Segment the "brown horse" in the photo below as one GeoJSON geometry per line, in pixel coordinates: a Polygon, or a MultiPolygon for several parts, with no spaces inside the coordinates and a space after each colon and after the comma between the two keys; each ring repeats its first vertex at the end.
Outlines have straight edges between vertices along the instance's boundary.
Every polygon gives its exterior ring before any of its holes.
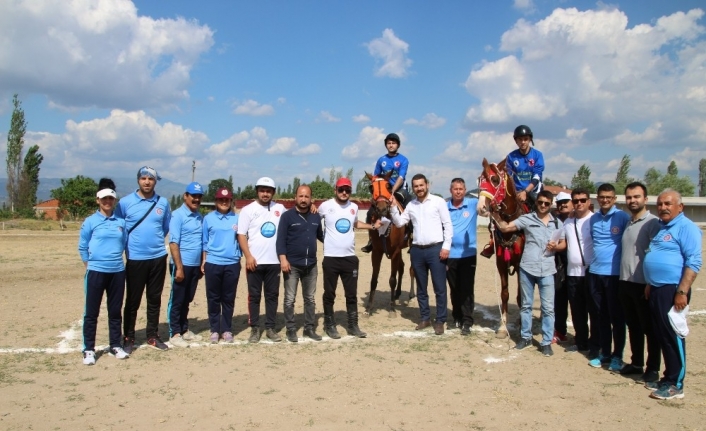
{"type": "MultiPolygon", "coordinates": [[[[373,313],[373,305],[383,253],[390,260],[391,274],[389,280],[391,294],[388,312],[390,317],[396,317],[395,304],[400,297],[405,264],[402,257],[402,251],[408,245],[405,239],[405,227],[396,227],[391,221],[390,210],[391,188],[389,182],[392,171],[382,177],[374,176],[366,172],[371,185],[372,200],[373,204],[369,210],[371,215],[371,224],[384,217],[390,220],[388,228],[383,236],[376,230],[371,232],[372,245],[371,260],[373,269],[370,284],[370,292],[366,309],[368,315],[373,313]]],[[[409,300],[415,299],[414,280],[413,268],[410,266],[411,285],[409,295],[409,300]]],[[[401,213],[403,210],[400,204],[396,203],[401,213]]]]}
{"type": "MultiPolygon", "coordinates": [[[[514,182],[507,172],[505,166],[505,159],[497,164],[489,164],[484,157],[483,162],[483,171],[478,180],[480,189],[479,196],[480,205],[487,208],[508,223],[527,213],[524,205],[517,199],[514,182]]],[[[498,338],[504,338],[510,335],[506,327],[509,295],[508,284],[509,275],[517,275],[517,283],[518,289],[517,298],[518,308],[520,304],[520,283],[518,270],[524,245],[524,237],[520,232],[502,234],[493,221],[491,230],[496,253],[496,265],[501,279],[501,326],[496,333],[498,338]]]]}

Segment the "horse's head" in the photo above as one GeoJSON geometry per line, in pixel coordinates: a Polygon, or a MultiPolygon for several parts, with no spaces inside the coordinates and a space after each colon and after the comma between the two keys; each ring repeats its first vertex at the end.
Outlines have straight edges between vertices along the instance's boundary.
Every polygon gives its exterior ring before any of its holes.
{"type": "Polygon", "coordinates": [[[495,209],[504,201],[507,191],[507,175],[504,169],[500,170],[499,166],[505,167],[505,159],[497,164],[489,164],[485,158],[483,160],[483,170],[478,179],[478,186],[480,196],[488,199],[491,209],[495,209]]]}
{"type": "Polygon", "coordinates": [[[370,189],[373,201],[378,213],[383,214],[389,213],[390,201],[392,197],[390,183],[389,185],[389,180],[393,172],[391,171],[383,176],[375,176],[366,172],[366,175],[370,182],[370,189]]]}

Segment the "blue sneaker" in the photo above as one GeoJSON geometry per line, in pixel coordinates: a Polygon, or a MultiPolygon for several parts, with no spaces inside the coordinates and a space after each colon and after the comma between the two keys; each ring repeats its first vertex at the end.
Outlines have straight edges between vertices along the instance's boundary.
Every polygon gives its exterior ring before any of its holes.
{"type": "Polygon", "coordinates": [[[610,362],[610,364],[608,368],[608,370],[615,373],[619,373],[621,369],[622,369],[624,364],[622,359],[617,357],[613,357],[610,362]]]}
{"type": "Polygon", "coordinates": [[[655,391],[660,389],[663,385],[664,384],[660,381],[652,381],[648,382],[645,382],[644,387],[649,390],[651,391],[655,391]]]}
{"type": "Polygon", "coordinates": [[[678,399],[684,398],[684,394],[683,389],[676,388],[676,386],[664,384],[657,390],[651,393],[650,396],[652,398],[661,400],[678,399]]]}
{"type": "Polygon", "coordinates": [[[601,368],[602,366],[611,362],[611,358],[609,356],[605,356],[601,354],[595,358],[590,360],[588,364],[592,367],[597,368],[601,368]]]}

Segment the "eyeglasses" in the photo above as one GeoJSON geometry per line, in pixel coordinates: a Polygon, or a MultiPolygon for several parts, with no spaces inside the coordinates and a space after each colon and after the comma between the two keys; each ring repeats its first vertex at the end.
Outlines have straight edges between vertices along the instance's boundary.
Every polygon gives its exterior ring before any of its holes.
{"type": "Polygon", "coordinates": [[[337,192],[340,193],[344,193],[351,194],[352,190],[351,188],[345,187],[339,187],[338,189],[337,187],[337,192]]]}
{"type": "Polygon", "coordinates": [[[572,199],[573,204],[577,204],[579,203],[583,204],[587,202],[588,200],[588,198],[574,198],[576,199],[572,199]]]}
{"type": "Polygon", "coordinates": [[[538,199],[537,204],[537,205],[542,206],[550,206],[551,204],[551,202],[549,201],[539,201],[538,199]]]}
{"type": "Polygon", "coordinates": [[[597,199],[600,200],[605,200],[607,201],[612,200],[616,197],[614,196],[598,196],[597,199]]]}

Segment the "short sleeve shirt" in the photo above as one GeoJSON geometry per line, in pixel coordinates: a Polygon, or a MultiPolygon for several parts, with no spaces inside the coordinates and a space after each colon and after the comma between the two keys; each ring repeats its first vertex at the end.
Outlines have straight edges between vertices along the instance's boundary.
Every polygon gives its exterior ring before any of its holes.
{"type": "Polygon", "coordinates": [[[238,234],[247,236],[250,252],[258,264],[280,264],[276,249],[276,241],[280,217],[284,213],[285,209],[283,205],[271,201],[266,207],[255,201],[243,208],[240,213],[238,224],[238,234]]]}
{"type": "Polygon", "coordinates": [[[335,257],[346,257],[355,255],[355,242],[354,225],[357,220],[358,206],[354,203],[349,201],[342,205],[336,202],[335,199],[331,199],[322,203],[318,211],[325,225],[324,244],[324,256],[335,257]]]}

